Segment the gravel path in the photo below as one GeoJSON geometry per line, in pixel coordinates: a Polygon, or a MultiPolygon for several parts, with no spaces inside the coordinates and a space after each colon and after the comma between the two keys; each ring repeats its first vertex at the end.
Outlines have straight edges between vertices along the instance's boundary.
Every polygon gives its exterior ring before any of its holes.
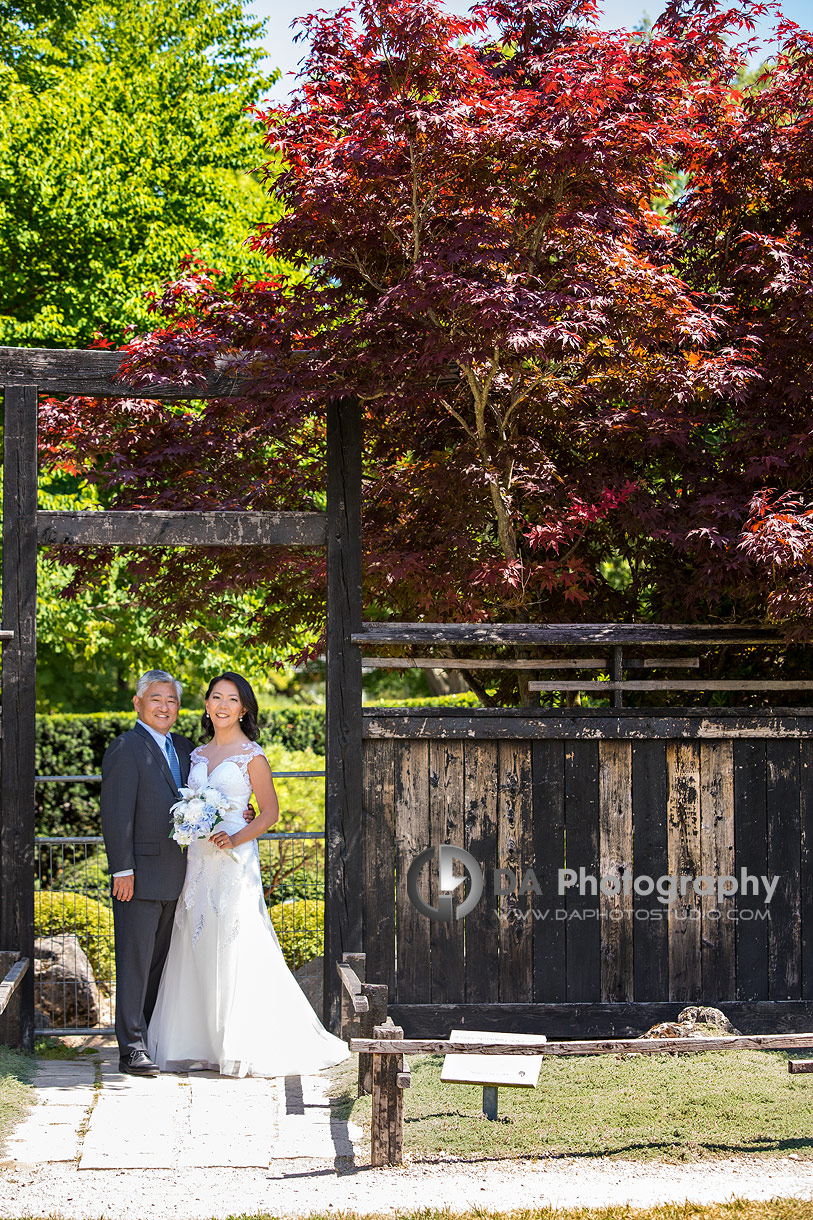
{"type": "Polygon", "coordinates": [[[135,1170],[83,1171],[68,1165],[0,1169],[0,1217],[42,1216],[116,1220],[192,1220],[268,1212],[276,1216],[301,1216],[313,1211],[401,1214],[429,1207],[461,1212],[477,1208],[504,1211],[547,1205],[562,1207],[629,1203],[640,1206],[676,1201],[711,1202],[743,1197],[756,1200],[791,1196],[810,1200],[813,1217],[813,1163],[781,1159],[730,1160],[679,1166],[604,1160],[576,1160],[413,1164],[397,1169],[373,1169],[300,1159],[274,1162],[269,1170],[201,1169],[176,1172],[135,1170]]]}

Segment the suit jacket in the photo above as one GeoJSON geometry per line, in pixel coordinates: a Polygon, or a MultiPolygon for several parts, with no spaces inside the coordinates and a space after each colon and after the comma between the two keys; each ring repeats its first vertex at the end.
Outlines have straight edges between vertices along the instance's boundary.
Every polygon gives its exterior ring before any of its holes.
{"type": "MultiPolygon", "coordinates": [[[[135,877],[134,898],[171,901],[179,896],[184,882],[186,863],[185,854],[177,843],[169,837],[172,827],[170,808],[179,798],[178,788],[173,779],[166,757],[153,737],[138,725],[118,737],[106,749],[102,765],[101,818],[110,874],[133,868],[135,877]]],[[[171,737],[178,755],[183,783],[188,779],[192,743],[184,737],[173,733],[171,737]]]]}

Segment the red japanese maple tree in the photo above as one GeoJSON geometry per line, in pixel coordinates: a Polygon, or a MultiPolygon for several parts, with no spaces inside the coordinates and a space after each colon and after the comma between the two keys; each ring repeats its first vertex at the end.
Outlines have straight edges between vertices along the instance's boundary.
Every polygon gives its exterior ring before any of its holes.
{"type": "MultiPolygon", "coordinates": [[[[778,17],[778,56],[756,84],[737,87],[755,18],[767,10],[755,1],[673,0],[650,34],[598,29],[596,0],[488,0],[465,19],[449,16],[437,0],[356,0],[335,14],[320,13],[301,22],[309,49],[292,100],[258,113],[270,153],[267,183],[287,205],[284,218],[252,236],[254,246],[296,270],[292,276],[218,291],[214,273],[192,262],[152,302],[160,328],[126,345],[124,367],[136,390],[157,376],[194,388],[216,357],[251,384],[245,399],[196,409],[142,402],[49,404],[43,413],[45,458],[76,463],[115,494],[116,506],[306,508],[322,503],[325,392],[359,394],[366,419],[364,525],[366,614],[407,619],[754,621],[806,617],[812,599],[807,539],[777,576],[776,556],[790,553],[772,518],[772,496],[795,490],[796,522],[813,469],[810,410],[813,177],[813,37],[778,17]]],[[[230,588],[265,586],[267,607],[246,629],[264,638],[313,644],[323,627],[323,560],[319,554],[227,554],[142,556],[136,562],[162,621],[230,588]]],[[[80,563],[77,580],[90,579],[102,556],[89,554],[80,563]]]]}

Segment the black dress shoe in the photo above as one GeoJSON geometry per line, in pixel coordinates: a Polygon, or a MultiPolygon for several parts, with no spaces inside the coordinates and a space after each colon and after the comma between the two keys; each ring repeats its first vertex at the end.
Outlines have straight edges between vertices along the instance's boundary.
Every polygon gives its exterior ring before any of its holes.
{"type": "Polygon", "coordinates": [[[144,1050],[133,1050],[125,1056],[121,1056],[119,1060],[119,1070],[123,1073],[145,1077],[151,1077],[159,1075],[159,1070],[144,1050]]]}

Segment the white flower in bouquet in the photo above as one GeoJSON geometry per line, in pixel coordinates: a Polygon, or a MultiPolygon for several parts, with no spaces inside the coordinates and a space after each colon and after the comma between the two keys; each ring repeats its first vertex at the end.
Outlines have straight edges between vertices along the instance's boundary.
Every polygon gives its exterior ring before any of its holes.
{"type": "MultiPolygon", "coordinates": [[[[196,840],[209,838],[217,825],[225,820],[225,814],[239,812],[238,807],[223,793],[210,785],[202,789],[183,787],[179,789],[181,799],[169,809],[173,819],[173,828],[169,835],[180,845],[185,847],[196,840]]],[[[236,855],[231,851],[226,852],[233,860],[237,859],[236,855]]]]}

